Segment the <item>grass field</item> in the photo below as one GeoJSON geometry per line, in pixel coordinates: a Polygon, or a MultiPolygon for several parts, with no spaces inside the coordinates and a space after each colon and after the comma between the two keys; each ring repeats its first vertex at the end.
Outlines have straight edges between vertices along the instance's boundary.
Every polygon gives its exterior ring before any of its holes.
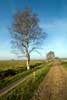
{"type": "MultiPolygon", "coordinates": [[[[21,70],[21,71],[25,69],[26,69],[26,61],[20,60],[6,60],[4,61],[0,61],[0,71],[8,70],[8,69],[21,70]]],[[[30,65],[30,66],[34,67],[37,63],[42,63],[44,61],[40,60],[31,60],[30,65]]]]}
{"type": "Polygon", "coordinates": [[[0,79],[0,89],[4,88],[4,87],[9,85],[10,84],[11,84],[21,78],[23,78],[34,71],[35,70],[39,69],[40,67],[39,66],[44,63],[45,64],[47,64],[43,61],[31,61],[30,66],[31,66],[31,70],[27,71],[26,68],[25,61],[0,61],[0,72],[9,70],[10,69],[15,72],[16,72],[16,74],[11,76],[12,75],[6,76],[8,77],[4,76],[6,77],[0,79]]]}
{"type": "MultiPolygon", "coordinates": [[[[53,95],[50,97],[53,98],[51,97],[55,98],[56,96],[57,100],[61,100],[62,97],[62,100],[66,100],[63,98],[67,98],[66,94],[65,94],[67,91],[67,80],[66,82],[67,78],[66,80],[67,76],[66,77],[67,73],[66,75],[67,65],[67,61],[65,60],[59,60],[48,62],[41,60],[32,60],[30,64],[31,68],[31,69],[27,71],[26,68],[26,66],[25,61],[0,61],[0,72],[6,71],[10,69],[11,70],[15,71],[16,73],[15,75],[11,76],[7,76],[1,79],[0,80],[0,89],[1,89],[13,83],[22,78],[24,78],[30,74],[31,74],[30,78],[29,78],[22,83],[11,90],[2,96],[1,95],[0,100],[32,100],[35,94],[36,97],[39,97],[38,94],[39,94],[43,93],[43,89],[45,90],[45,95],[44,95],[46,99],[50,96],[50,93],[47,93],[47,91],[53,92],[53,95]],[[44,80],[43,87],[45,88],[41,89],[42,92],[41,93],[39,89],[39,92],[37,92],[38,89],[43,80],[44,80]],[[48,77],[47,77],[45,81],[45,78],[44,77],[46,76],[48,75],[48,77]],[[62,91],[59,90],[62,88],[62,91]],[[59,94],[61,95],[59,98],[59,94]],[[58,95],[57,93],[58,90],[58,95]],[[62,93],[63,90],[63,95],[62,93]],[[49,95],[48,97],[46,96],[49,95]],[[46,81],[46,83],[44,82],[46,81]],[[51,91],[50,89],[51,87],[51,91]],[[66,88],[65,87],[66,85],[66,88]],[[37,93],[37,96],[36,95],[37,93]]],[[[51,99],[51,100],[55,100],[53,99],[51,99]]],[[[37,100],[39,99],[34,99],[37,100]]]]}
{"type": "Polygon", "coordinates": [[[21,86],[18,86],[10,92],[5,95],[4,96],[0,98],[0,100],[23,100],[21,99],[26,100],[30,100],[38,88],[39,84],[40,84],[44,77],[48,72],[50,68],[51,64],[49,65],[41,65],[41,68],[36,71],[35,72],[35,78],[33,73],[32,76],[27,80],[23,82],[25,83],[21,84],[19,85],[21,86]]]}

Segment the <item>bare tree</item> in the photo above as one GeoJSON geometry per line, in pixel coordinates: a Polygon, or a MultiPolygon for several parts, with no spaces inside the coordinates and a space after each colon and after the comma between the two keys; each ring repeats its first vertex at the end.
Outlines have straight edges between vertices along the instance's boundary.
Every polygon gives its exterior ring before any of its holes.
{"type": "Polygon", "coordinates": [[[34,13],[33,13],[31,9],[25,9],[22,11],[16,12],[13,17],[13,22],[11,28],[12,40],[12,44],[13,42],[14,46],[18,48],[18,52],[20,50],[24,55],[26,57],[27,61],[27,67],[28,71],[30,68],[30,64],[29,66],[30,60],[30,56],[31,52],[35,50],[36,48],[39,49],[39,45],[41,48],[41,45],[40,44],[44,42],[42,41],[45,37],[45,34],[42,30],[39,25],[39,21],[38,16],[34,13]]]}

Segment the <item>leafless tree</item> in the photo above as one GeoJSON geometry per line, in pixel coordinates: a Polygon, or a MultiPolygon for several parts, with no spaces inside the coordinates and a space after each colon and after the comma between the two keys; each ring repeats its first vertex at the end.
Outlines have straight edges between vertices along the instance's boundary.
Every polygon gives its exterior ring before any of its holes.
{"type": "Polygon", "coordinates": [[[45,39],[46,33],[44,32],[43,31],[40,27],[39,25],[39,21],[38,16],[34,13],[33,13],[31,9],[26,9],[28,8],[24,9],[23,11],[16,12],[13,17],[13,22],[11,26],[12,41],[12,42],[14,45],[14,46],[18,48],[18,52],[20,50],[25,57],[26,57],[27,61],[27,70],[31,69],[30,68],[30,63],[29,65],[30,61],[30,56],[31,52],[35,50],[35,49],[39,49],[39,45],[41,47],[42,42],[43,44],[43,39],[45,39]]]}

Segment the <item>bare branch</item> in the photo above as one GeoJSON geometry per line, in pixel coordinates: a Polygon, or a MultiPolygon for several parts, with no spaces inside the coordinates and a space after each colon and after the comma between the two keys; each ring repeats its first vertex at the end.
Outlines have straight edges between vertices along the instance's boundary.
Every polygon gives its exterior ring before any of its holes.
{"type": "MultiPolygon", "coordinates": [[[[36,49],[38,49],[39,45],[40,47],[41,45],[42,44],[44,39],[45,39],[45,35],[46,33],[42,31],[42,30],[39,25],[39,21],[38,16],[34,13],[33,13],[31,9],[25,9],[25,10],[20,12],[20,11],[15,13],[13,17],[13,22],[11,27],[10,32],[12,36],[12,44],[13,44],[15,48],[18,48],[15,50],[19,51],[18,50],[22,51],[20,52],[23,53],[28,60],[29,62],[30,60],[30,53],[36,49]]],[[[37,54],[40,54],[37,50],[35,51],[39,53],[37,54]]]]}

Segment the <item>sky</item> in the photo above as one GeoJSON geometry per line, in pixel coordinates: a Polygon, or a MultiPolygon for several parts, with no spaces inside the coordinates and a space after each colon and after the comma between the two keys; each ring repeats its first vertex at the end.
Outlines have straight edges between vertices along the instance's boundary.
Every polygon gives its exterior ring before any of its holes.
{"type": "Polygon", "coordinates": [[[20,10],[24,11],[23,10],[26,6],[30,6],[32,8],[33,12],[37,13],[38,16],[40,20],[40,26],[43,30],[44,31],[48,34],[46,39],[44,41],[43,46],[42,44],[43,49],[39,50],[40,54],[39,56],[36,52],[33,52],[31,55],[32,60],[33,59],[41,59],[45,58],[47,53],[50,51],[54,51],[56,56],[59,57],[66,58],[67,56],[67,0],[0,0],[0,13],[1,11],[0,16],[0,59],[13,59],[17,58],[17,55],[16,55],[12,53],[11,42],[10,44],[11,38],[10,33],[8,29],[8,28],[11,24],[12,22],[12,18],[14,17],[12,17],[15,12],[15,11],[20,10]]]}

